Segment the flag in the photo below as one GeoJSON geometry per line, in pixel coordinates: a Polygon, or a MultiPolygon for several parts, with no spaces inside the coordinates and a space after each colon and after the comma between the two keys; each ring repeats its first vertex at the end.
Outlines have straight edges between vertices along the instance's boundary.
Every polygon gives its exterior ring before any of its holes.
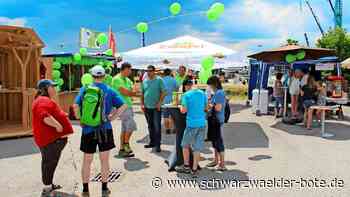
{"type": "Polygon", "coordinates": [[[100,49],[101,47],[98,42],[97,39],[98,35],[102,33],[104,32],[101,32],[95,31],[85,28],[81,28],[80,33],[80,47],[88,48],[93,49],[100,49]]]}
{"type": "Polygon", "coordinates": [[[113,55],[114,57],[117,51],[116,50],[116,45],[115,36],[113,32],[112,33],[112,29],[110,25],[109,32],[109,49],[112,49],[113,53],[113,55]]]}

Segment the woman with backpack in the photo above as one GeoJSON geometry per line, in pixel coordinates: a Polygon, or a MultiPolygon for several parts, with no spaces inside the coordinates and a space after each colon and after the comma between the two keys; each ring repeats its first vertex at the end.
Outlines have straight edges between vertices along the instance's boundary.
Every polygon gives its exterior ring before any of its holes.
{"type": "Polygon", "coordinates": [[[33,133],[35,142],[40,149],[42,160],[41,164],[42,176],[42,181],[44,185],[42,196],[49,196],[55,190],[63,188],[59,185],[53,184],[53,177],[61,155],[61,153],[67,143],[67,136],[73,133],[73,129],[71,124],[69,121],[68,116],[53,99],[56,95],[55,84],[52,80],[44,79],[38,82],[36,95],[32,105],[32,111],[33,117],[32,121],[33,127],[33,133]]]}
{"type": "Polygon", "coordinates": [[[213,76],[209,78],[207,83],[210,87],[214,93],[211,99],[210,110],[208,118],[208,138],[212,143],[215,152],[214,155],[214,161],[208,164],[207,167],[214,167],[218,166],[216,170],[222,171],[226,171],[224,156],[224,151],[225,151],[223,139],[223,126],[225,119],[225,111],[226,101],[225,94],[222,87],[220,80],[217,76],[213,76]]]}

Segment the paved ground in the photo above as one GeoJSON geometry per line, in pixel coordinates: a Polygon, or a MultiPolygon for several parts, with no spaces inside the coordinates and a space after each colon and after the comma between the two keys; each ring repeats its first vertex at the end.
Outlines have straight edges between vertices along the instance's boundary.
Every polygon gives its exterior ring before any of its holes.
{"type": "MultiPolygon", "coordinates": [[[[212,196],[218,194],[222,196],[251,196],[255,197],[266,196],[318,196],[350,197],[350,159],[349,155],[350,145],[350,124],[349,119],[342,121],[331,121],[327,125],[328,131],[335,133],[336,137],[329,139],[320,138],[318,127],[310,133],[300,126],[288,126],[280,123],[270,116],[255,117],[250,110],[238,104],[233,106],[234,113],[229,124],[225,126],[225,139],[228,172],[220,173],[205,168],[200,174],[202,178],[194,179],[190,176],[173,173],[168,173],[164,160],[170,153],[174,139],[174,135],[163,135],[163,153],[157,154],[143,148],[148,138],[145,121],[143,114],[137,113],[136,118],[140,130],[134,136],[132,146],[136,154],[136,158],[128,159],[111,158],[112,168],[122,172],[122,177],[110,185],[112,196],[131,196],[135,197],[162,196],[212,196]],[[276,184],[283,179],[286,187],[291,179],[297,181],[302,178],[301,185],[295,182],[293,188],[285,187],[247,188],[244,180],[260,180],[259,184],[276,184]],[[168,180],[183,181],[196,181],[201,187],[189,188],[180,187],[172,188],[168,185],[168,180]],[[337,188],[312,188],[300,187],[306,184],[319,186],[324,179],[329,184],[333,179],[337,179],[337,188]],[[225,188],[216,181],[214,183],[213,178],[220,180],[234,180],[225,188]],[[237,180],[241,180],[243,187],[235,188],[237,180]],[[276,178],[276,183],[267,181],[276,178]],[[151,185],[153,180],[153,186],[160,186],[157,190],[151,185]],[[159,178],[163,180],[161,186],[159,178]]],[[[41,186],[40,171],[40,155],[32,142],[31,138],[14,140],[0,141],[0,195],[8,197],[40,197],[41,186]]],[[[61,184],[65,187],[57,196],[73,197],[78,196],[81,188],[80,177],[81,154],[78,150],[80,135],[80,128],[75,126],[75,134],[71,137],[68,145],[64,150],[62,159],[58,167],[55,179],[57,183],[61,184]],[[78,166],[75,170],[72,157],[78,166]],[[74,187],[78,183],[78,190],[74,187]]],[[[203,153],[205,160],[201,162],[202,167],[208,163],[213,154],[208,143],[203,153]]],[[[100,196],[100,184],[91,183],[92,197],[100,196]]],[[[92,169],[92,174],[98,173],[99,166],[97,154],[92,169]]],[[[119,120],[113,123],[118,134],[120,129],[119,120]]],[[[349,117],[350,111],[348,107],[345,112],[349,117]]],[[[117,150],[113,150],[113,155],[117,153],[117,150]]]]}

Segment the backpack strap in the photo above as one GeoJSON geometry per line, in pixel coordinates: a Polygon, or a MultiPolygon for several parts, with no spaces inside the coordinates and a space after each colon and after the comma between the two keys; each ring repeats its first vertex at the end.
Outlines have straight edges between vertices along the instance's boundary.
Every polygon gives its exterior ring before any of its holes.
{"type": "Polygon", "coordinates": [[[101,96],[101,92],[99,89],[98,96],[98,101],[95,107],[93,114],[93,118],[96,118],[98,110],[99,106],[100,108],[101,103],[101,99],[102,95],[101,96]]]}
{"type": "MultiPolygon", "coordinates": [[[[82,118],[83,112],[83,102],[81,102],[80,109],[80,115],[82,118]]],[[[85,95],[86,91],[86,90],[85,88],[81,96],[81,99],[83,99],[85,95]]]]}

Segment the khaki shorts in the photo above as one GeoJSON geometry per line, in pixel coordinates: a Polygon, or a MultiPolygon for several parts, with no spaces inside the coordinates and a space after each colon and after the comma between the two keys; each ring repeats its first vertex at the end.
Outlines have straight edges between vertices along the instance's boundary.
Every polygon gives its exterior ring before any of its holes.
{"type": "Polygon", "coordinates": [[[132,108],[128,107],[120,116],[121,122],[121,132],[132,132],[137,130],[137,126],[135,121],[134,118],[134,114],[132,108]]]}

